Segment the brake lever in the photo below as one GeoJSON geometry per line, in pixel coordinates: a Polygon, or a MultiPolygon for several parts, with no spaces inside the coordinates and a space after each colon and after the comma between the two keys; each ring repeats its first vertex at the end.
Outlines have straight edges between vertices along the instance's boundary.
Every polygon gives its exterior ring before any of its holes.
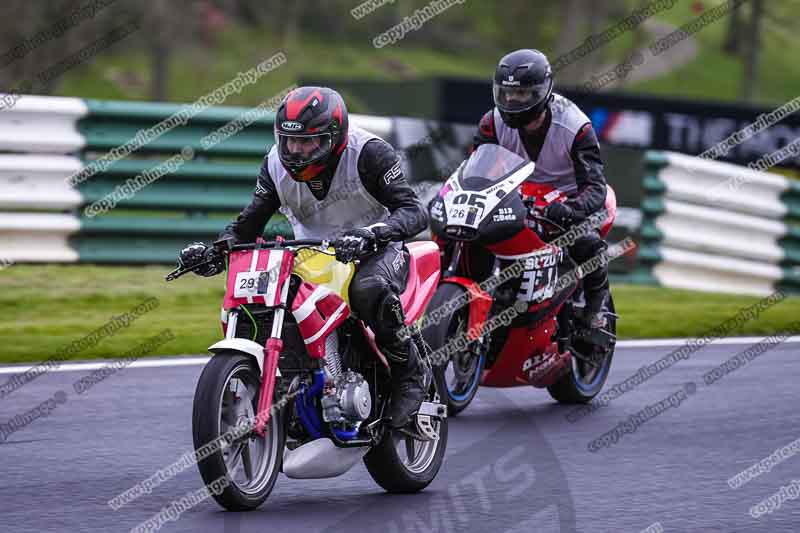
{"type": "Polygon", "coordinates": [[[190,269],[186,269],[176,268],[176,269],[172,271],[165,276],[165,281],[168,282],[172,281],[190,271],[190,269]]]}
{"type": "Polygon", "coordinates": [[[531,213],[531,218],[538,221],[544,222],[554,227],[561,232],[566,232],[567,230],[566,228],[546,217],[542,215],[539,215],[535,213],[531,213]]]}
{"type": "Polygon", "coordinates": [[[165,281],[167,282],[172,281],[180,277],[189,272],[191,272],[202,266],[213,263],[215,259],[210,259],[199,263],[198,263],[188,268],[178,268],[174,270],[165,276],[165,281]]]}

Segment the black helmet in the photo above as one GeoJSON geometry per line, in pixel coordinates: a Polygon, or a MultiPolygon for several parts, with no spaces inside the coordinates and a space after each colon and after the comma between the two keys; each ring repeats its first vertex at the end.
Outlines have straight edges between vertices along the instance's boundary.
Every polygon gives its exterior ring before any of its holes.
{"type": "Polygon", "coordinates": [[[548,60],[544,54],[536,50],[526,49],[521,49],[508,54],[501,59],[496,69],[493,85],[493,92],[494,102],[500,113],[503,120],[509,127],[519,129],[536,119],[546,107],[551,97],[553,84],[552,71],[548,60]]]}
{"type": "Polygon", "coordinates": [[[341,96],[333,89],[322,87],[299,87],[289,93],[277,110],[274,129],[280,161],[291,177],[297,181],[307,181],[315,179],[331,165],[336,165],[348,142],[348,116],[345,104],[341,96]]]}

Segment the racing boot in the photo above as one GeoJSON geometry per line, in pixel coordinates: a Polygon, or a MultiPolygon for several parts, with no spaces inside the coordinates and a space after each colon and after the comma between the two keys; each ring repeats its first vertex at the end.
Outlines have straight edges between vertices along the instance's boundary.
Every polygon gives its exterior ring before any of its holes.
{"type": "Polygon", "coordinates": [[[609,292],[608,279],[606,273],[602,271],[602,283],[591,286],[589,276],[585,279],[584,292],[586,304],[580,319],[580,330],[577,337],[596,346],[602,350],[608,349],[616,337],[607,330],[608,322],[607,312],[602,309],[609,292]]]}
{"type": "MultiPolygon", "coordinates": [[[[584,308],[583,319],[584,326],[592,332],[602,329],[607,325],[607,320],[605,314],[602,310],[609,290],[608,271],[607,264],[603,264],[598,268],[586,274],[583,281],[584,294],[586,304],[584,308]]],[[[603,245],[602,249],[605,249],[605,243],[600,241],[603,245]]]]}
{"type": "Polygon", "coordinates": [[[405,327],[405,318],[400,299],[394,292],[389,292],[380,303],[375,323],[376,342],[390,365],[392,387],[389,411],[391,428],[410,435],[417,439],[424,440],[422,436],[416,433],[417,426],[415,414],[423,401],[432,380],[432,372],[427,362],[422,360],[413,337],[401,334],[405,327]]]}
{"type": "Polygon", "coordinates": [[[392,380],[392,389],[390,405],[391,428],[421,440],[426,438],[418,432],[414,415],[418,410],[427,393],[432,377],[431,369],[422,362],[415,343],[409,339],[406,344],[405,353],[398,350],[384,350],[390,364],[392,380]]]}
{"type": "Polygon", "coordinates": [[[585,296],[586,304],[583,315],[583,321],[586,328],[592,330],[603,329],[607,324],[605,313],[601,310],[608,291],[608,285],[606,282],[605,287],[601,287],[593,289],[585,288],[585,296]]]}

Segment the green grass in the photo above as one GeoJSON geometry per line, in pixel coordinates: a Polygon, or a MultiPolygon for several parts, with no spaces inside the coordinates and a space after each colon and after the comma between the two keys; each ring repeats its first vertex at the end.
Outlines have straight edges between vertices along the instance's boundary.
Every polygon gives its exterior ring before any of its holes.
{"type": "MultiPolygon", "coordinates": [[[[207,347],[221,338],[219,315],[223,294],[223,277],[202,278],[190,274],[170,283],[163,282],[163,277],[171,268],[166,266],[127,267],[15,265],[0,272],[0,305],[6,318],[0,326],[0,362],[19,362],[43,360],[55,354],[59,348],[81,338],[117,315],[130,310],[147,298],[156,296],[161,304],[112,336],[102,339],[97,345],[77,354],[74,359],[107,358],[117,357],[168,327],[176,338],[158,348],[158,355],[205,353],[207,347]]],[[[759,298],[712,294],[628,285],[613,286],[617,309],[622,318],[619,323],[620,338],[690,337],[701,333],[733,316],[742,308],[756,302],[759,298]]],[[[800,316],[800,298],[794,297],[781,302],[730,335],[764,335],[782,330],[800,316]]]]}
{"type": "Polygon", "coordinates": [[[130,310],[147,298],[154,296],[160,300],[160,305],[111,337],[103,339],[96,345],[76,355],[76,359],[116,357],[166,328],[171,329],[176,338],[158,349],[159,354],[201,353],[221,336],[219,314],[224,290],[222,277],[205,278],[189,275],[169,283],[164,282],[164,275],[172,269],[168,266],[124,267],[15,265],[0,272],[0,306],[7,318],[0,326],[1,346],[0,361],[34,361],[52,356],[60,348],[100,327],[114,316],[130,310]]]}
{"type": "MultiPolygon", "coordinates": [[[[738,101],[743,70],[743,63],[739,58],[728,55],[721,50],[728,23],[728,17],[722,17],[692,35],[698,44],[698,55],[689,63],[663,76],[631,85],[624,89],[631,91],[696,99],[738,101]]],[[[800,56],[800,44],[790,30],[766,18],[762,31],[763,37],[760,76],[756,100],[763,104],[781,104],[798,96],[800,84],[800,63],[792,59],[800,56]]],[[[678,27],[701,15],[692,10],[692,2],[678,2],[673,8],[656,15],[658,19],[678,27]]],[[[779,18],[786,22],[791,20],[788,15],[792,8],[788,0],[777,0],[767,6],[779,18]]],[[[708,10],[719,4],[719,1],[705,0],[704,4],[708,10]]],[[[749,18],[749,11],[745,8],[743,20],[749,18]]]]}
{"type": "MultiPolygon", "coordinates": [[[[617,285],[612,287],[616,309],[621,318],[618,324],[618,333],[622,339],[651,338],[690,337],[704,334],[737,314],[741,310],[758,302],[761,298],[757,297],[701,292],[632,285],[617,285]]],[[[791,296],[763,312],[755,319],[745,323],[737,330],[730,332],[729,336],[749,336],[768,335],[786,330],[800,319],[800,296],[791,296]]]]}

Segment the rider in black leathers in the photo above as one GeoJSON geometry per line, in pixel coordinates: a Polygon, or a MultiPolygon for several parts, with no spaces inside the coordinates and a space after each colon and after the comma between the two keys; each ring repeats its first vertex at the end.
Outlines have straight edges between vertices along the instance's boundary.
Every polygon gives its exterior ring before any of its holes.
{"type": "MultiPolygon", "coordinates": [[[[336,220],[331,220],[329,235],[336,233],[337,227],[343,230],[333,243],[338,260],[345,262],[361,259],[349,290],[351,307],[375,333],[376,342],[390,364],[393,385],[390,411],[392,428],[412,433],[411,415],[418,409],[430,378],[413,341],[401,333],[405,321],[399,295],[405,288],[409,270],[408,253],[402,243],[427,227],[427,214],[403,175],[397,153],[387,142],[354,126],[348,126],[346,107],[340,95],[331,89],[316,87],[301,87],[290,92],[276,113],[276,144],[265,159],[258,177],[252,201],[223,231],[219,238],[233,237],[236,242],[255,242],[270,218],[281,207],[276,176],[270,176],[270,162],[296,182],[304,183],[320,207],[341,204],[353,193],[343,185],[342,172],[336,173],[343,151],[358,149],[356,170],[362,186],[381,206],[369,214],[375,223],[365,227],[352,227],[364,221],[352,221],[345,209],[336,211],[336,220]],[[354,147],[354,138],[349,133],[372,137],[365,144],[354,147]],[[298,122],[303,127],[298,133],[298,122]]],[[[182,252],[190,263],[215,258],[215,249],[194,244],[182,252]]],[[[199,271],[200,275],[214,275],[225,267],[217,262],[199,271]]],[[[293,213],[299,220],[312,214],[295,207],[293,213]]]]}

